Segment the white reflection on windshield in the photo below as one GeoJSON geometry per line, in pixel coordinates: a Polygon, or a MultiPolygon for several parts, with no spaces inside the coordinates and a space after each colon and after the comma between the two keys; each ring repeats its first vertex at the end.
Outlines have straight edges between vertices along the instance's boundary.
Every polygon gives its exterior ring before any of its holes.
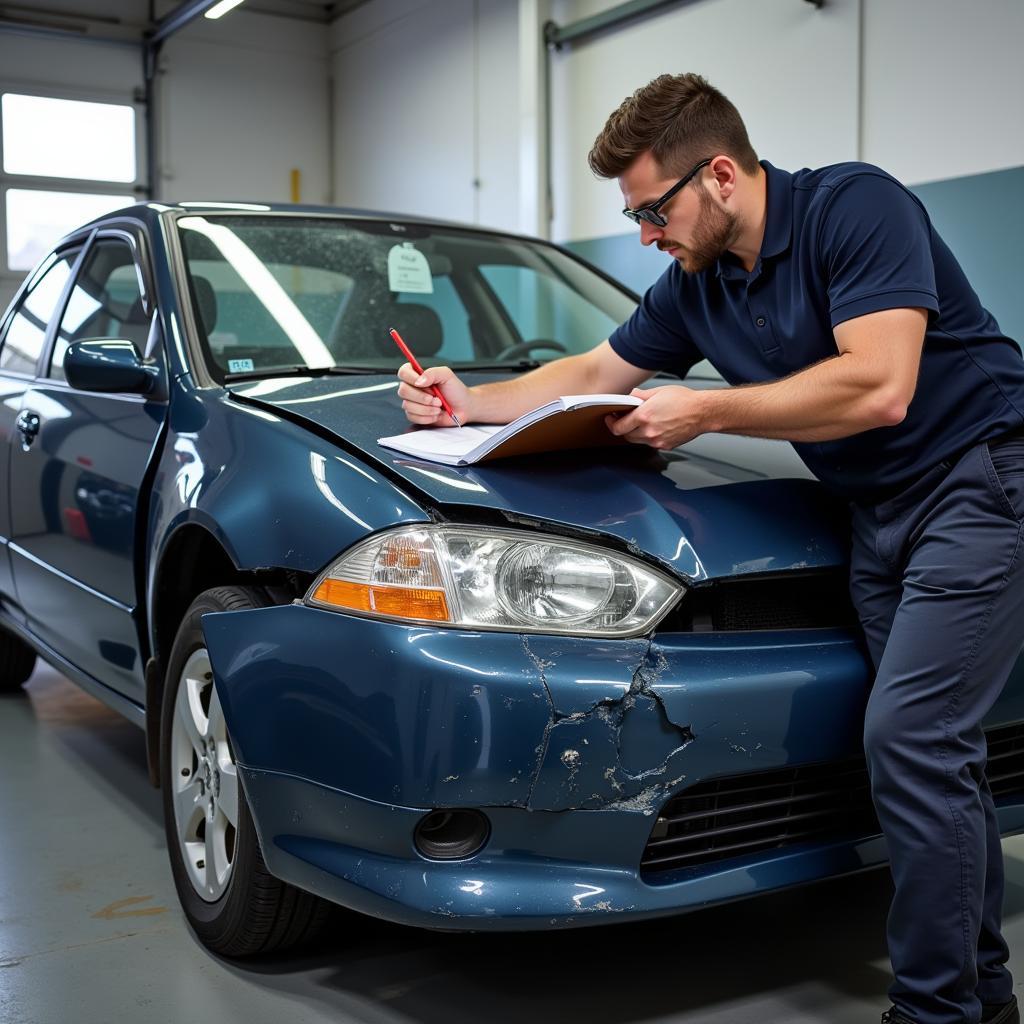
{"type": "Polygon", "coordinates": [[[211,223],[202,217],[182,219],[181,225],[204,236],[217,247],[231,266],[288,337],[307,366],[313,368],[334,366],[334,359],[318,334],[273,275],[254,252],[227,226],[211,223]]]}

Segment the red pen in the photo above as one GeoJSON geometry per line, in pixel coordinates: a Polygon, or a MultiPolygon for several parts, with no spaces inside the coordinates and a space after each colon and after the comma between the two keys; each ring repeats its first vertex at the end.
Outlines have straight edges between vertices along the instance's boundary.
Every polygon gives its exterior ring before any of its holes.
{"type": "MultiPolygon", "coordinates": [[[[389,332],[394,341],[415,371],[422,375],[424,371],[414,355],[402,339],[396,329],[390,327],[389,332]]],[[[432,385],[429,390],[440,400],[443,409],[456,425],[461,428],[461,424],[451,407],[438,386],[432,385]]]]}

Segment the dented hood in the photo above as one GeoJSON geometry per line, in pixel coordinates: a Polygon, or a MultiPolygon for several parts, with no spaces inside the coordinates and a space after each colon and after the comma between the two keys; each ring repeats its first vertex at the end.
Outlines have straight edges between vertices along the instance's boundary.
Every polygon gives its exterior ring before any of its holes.
{"type": "Polygon", "coordinates": [[[426,504],[436,505],[450,519],[479,519],[481,509],[514,524],[540,524],[578,536],[601,535],[612,537],[690,581],[719,577],[839,565],[845,563],[848,540],[845,504],[830,496],[813,477],[786,442],[708,434],[668,454],[633,445],[502,460],[463,469],[428,463],[379,447],[377,438],[407,430],[393,375],[263,380],[231,386],[232,399],[258,406],[337,439],[339,443],[405,483],[426,504]]]}

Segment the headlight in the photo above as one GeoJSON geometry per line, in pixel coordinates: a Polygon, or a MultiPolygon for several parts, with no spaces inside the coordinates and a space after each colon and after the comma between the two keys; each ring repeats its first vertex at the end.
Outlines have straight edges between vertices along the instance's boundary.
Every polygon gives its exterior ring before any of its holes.
{"type": "Polygon", "coordinates": [[[429,526],[396,528],[358,544],[331,565],[316,581],[304,599],[310,605],[400,621],[428,622],[468,628],[597,636],[631,637],[647,632],[683,593],[682,585],[637,561],[590,545],[521,531],[472,527],[429,526]]]}

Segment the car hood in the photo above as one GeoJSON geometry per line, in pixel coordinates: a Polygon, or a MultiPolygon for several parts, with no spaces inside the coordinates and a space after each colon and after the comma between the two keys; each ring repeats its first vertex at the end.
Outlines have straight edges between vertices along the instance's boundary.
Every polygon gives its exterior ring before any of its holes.
{"type": "Polygon", "coordinates": [[[373,376],[275,379],[233,384],[229,389],[233,400],[255,405],[320,433],[326,432],[388,474],[401,480],[426,503],[437,506],[446,517],[461,521],[500,520],[519,525],[535,525],[578,536],[607,536],[691,582],[730,576],[844,565],[848,551],[847,505],[824,491],[786,442],[708,434],[669,453],[632,445],[499,460],[471,467],[452,467],[424,462],[380,447],[376,439],[408,429],[392,375],[373,376]]]}

